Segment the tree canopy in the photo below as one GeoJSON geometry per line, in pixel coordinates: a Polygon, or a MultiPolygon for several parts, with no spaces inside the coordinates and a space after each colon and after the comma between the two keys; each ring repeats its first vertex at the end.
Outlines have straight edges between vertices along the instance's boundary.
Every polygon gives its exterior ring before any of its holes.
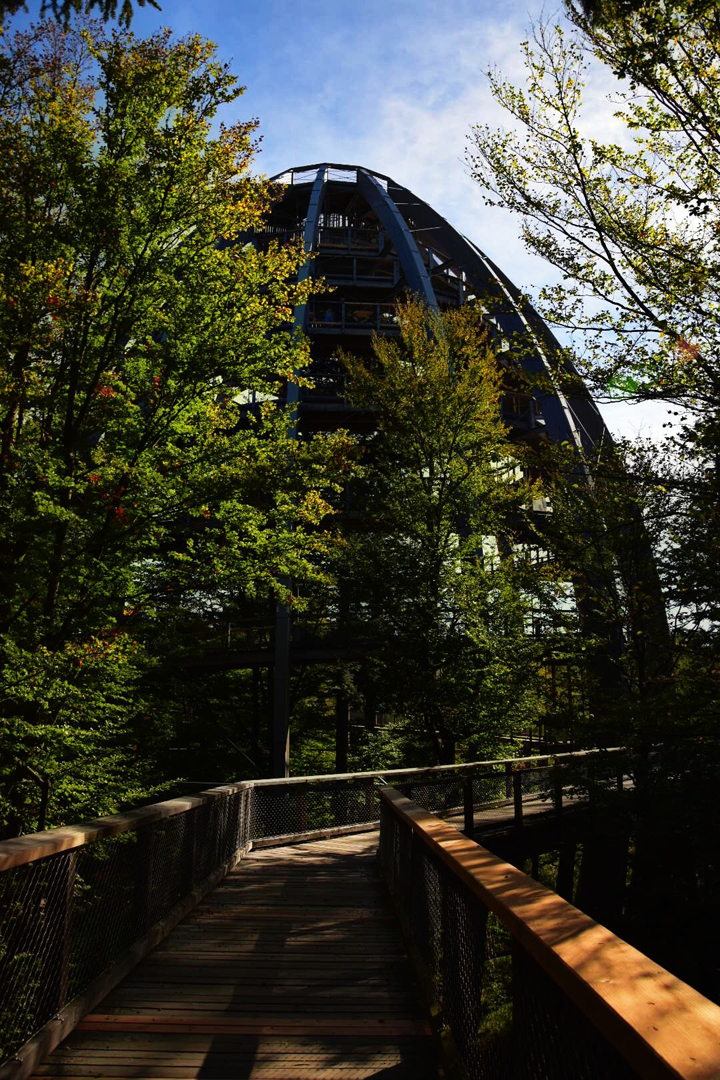
{"type": "MultiPolygon", "coordinates": [[[[624,450],[627,472],[618,471],[611,456],[591,467],[593,497],[637,506],[618,538],[632,535],[631,519],[649,530],[655,542],[655,558],[673,629],[673,660],[665,650],[667,680],[678,694],[670,708],[677,725],[712,722],[718,661],[717,515],[720,454],[720,379],[717,365],[718,337],[720,191],[720,22],[715,5],[674,0],[568,5],[574,30],[540,24],[525,47],[526,85],[518,88],[493,71],[490,87],[510,119],[510,130],[497,132],[484,125],[473,128],[469,160],[489,199],[519,214],[524,242],[560,270],[561,282],[542,291],[539,306],[550,321],[573,333],[586,376],[600,393],[636,401],[657,399],[676,404],[669,443],[663,452],[637,447],[624,450]],[[613,75],[616,137],[612,142],[594,138],[583,110],[585,79],[613,75]]],[[[637,599],[618,593],[626,614],[619,620],[626,656],[643,659],[637,648],[647,631],[637,624],[637,599]]],[[[641,597],[647,597],[648,566],[636,582],[641,597]]]]}
{"type": "Polygon", "coordinates": [[[375,676],[386,710],[404,718],[417,742],[424,740],[440,763],[455,760],[456,743],[467,756],[488,751],[509,728],[509,702],[516,725],[537,713],[537,682],[527,672],[540,661],[538,643],[530,631],[534,607],[544,606],[553,584],[553,573],[533,556],[538,540],[529,512],[539,489],[519,467],[525,451],[511,444],[500,414],[501,375],[479,310],[471,306],[437,315],[413,300],[398,307],[401,338],[376,338],[372,362],[346,356],[351,401],[376,417],[377,431],[366,447],[365,471],[357,501],[367,508],[363,523],[348,539],[340,575],[358,619],[366,624],[376,660],[375,676]]]}
{"type": "Polygon", "coordinates": [[[577,36],[549,26],[536,26],[533,40],[524,44],[527,86],[516,87],[492,71],[491,89],[513,124],[502,134],[483,124],[473,129],[468,158],[475,176],[487,190],[489,202],[497,201],[522,216],[522,235],[528,247],[560,269],[564,283],[544,289],[540,303],[550,322],[581,333],[587,372],[599,387],[618,386],[637,397],[675,400],[685,405],[717,406],[720,386],[714,358],[717,352],[718,255],[720,76],[720,28],[714,8],[664,2],[638,5],[619,16],[594,21],[576,12],[577,36]],[[583,92],[589,64],[603,63],[620,81],[615,95],[618,141],[605,143],[593,137],[583,116],[583,92]]]}
{"type": "MultiPolygon", "coordinates": [[[[97,16],[105,20],[117,19],[120,26],[126,28],[130,26],[134,12],[132,0],[79,0],[42,0],[40,10],[41,18],[50,13],[55,20],[67,26],[74,15],[87,15],[96,12],[97,16]]],[[[26,0],[0,0],[0,25],[23,8],[27,10],[26,0]]],[[[137,0],[136,7],[141,8],[148,4],[157,10],[161,10],[161,5],[154,0],[137,0]]]]}
{"type": "Polygon", "coordinates": [[[6,39],[0,61],[0,334],[4,359],[0,387],[0,543],[4,569],[0,602],[0,677],[2,681],[0,795],[7,831],[17,831],[50,793],[51,819],[97,811],[141,790],[150,768],[141,750],[152,726],[142,678],[157,664],[163,636],[176,611],[214,613],[233,597],[282,592],[282,577],[314,575],[325,540],[321,523],[341,470],[346,440],[340,435],[305,442],[286,439],[290,420],[281,406],[285,382],[307,364],[307,345],[292,332],[291,311],[308,293],[295,274],[304,257],[300,246],[254,249],[242,237],[259,224],[273,194],[267,181],[250,176],[254,123],[238,123],[211,134],[217,107],[237,99],[242,90],[211,44],[195,36],[178,42],[166,31],[140,41],[128,32],[107,34],[99,27],[74,31],[47,23],[6,39]]]}

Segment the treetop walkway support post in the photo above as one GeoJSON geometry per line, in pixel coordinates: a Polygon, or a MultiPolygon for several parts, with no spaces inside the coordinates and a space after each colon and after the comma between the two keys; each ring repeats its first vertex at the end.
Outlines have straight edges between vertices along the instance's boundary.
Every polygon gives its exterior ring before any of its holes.
{"type": "MultiPolygon", "coordinates": [[[[292,619],[290,606],[278,600],[276,608],[274,663],[273,725],[271,745],[271,759],[272,775],[276,777],[288,777],[290,769],[290,740],[289,723],[290,701],[290,650],[292,634],[292,619]]],[[[304,251],[309,254],[315,245],[326,180],[326,167],[321,167],[317,171],[311,194],[303,237],[304,251]]],[[[292,410],[289,438],[297,439],[297,409],[299,398],[299,389],[296,381],[288,380],[286,392],[286,405],[292,410]]],[[[295,308],[294,321],[297,330],[304,331],[307,315],[307,305],[303,304],[295,308]]],[[[309,257],[298,273],[298,283],[307,280],[310,268],[309,257]]],[[[292,583],[288,577],[283,582],[288,591],[292,589],[292,583]]]]}

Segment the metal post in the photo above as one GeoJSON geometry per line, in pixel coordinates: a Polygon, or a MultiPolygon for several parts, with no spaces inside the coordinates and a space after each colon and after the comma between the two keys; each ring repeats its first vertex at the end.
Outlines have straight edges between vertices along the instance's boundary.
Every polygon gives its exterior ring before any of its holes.
{"type": "Polygon", "coordinates": [[[563,812],[563,788],[561,766],[555,764],[553,768],[553,779],[554,801],[555,811],[558,816],[561,816],[563,812]]]}
{"type": "Polygon", "coordinates": [[[522,780],[522,770],[516,769],[512,773],[513,786],[514,808],[514,820],[515,828],[522,829],[523,825],[523,803],[522,780]]]}
{"type": "Polygon", "coordinates": [[[469,839],[474,840],[474,803],[472,777],[468,775],[463,778],[463,794],[464,816],[464,833],[469,839]]]}
{"type": "Polygon", "coordinates": [[[277,603],[275,636],[273,723],[271,754],[271,776],[285,778],[289,776],[289,727],[290,663],[291,621],[290,609],[285,605],[277,603]]]}

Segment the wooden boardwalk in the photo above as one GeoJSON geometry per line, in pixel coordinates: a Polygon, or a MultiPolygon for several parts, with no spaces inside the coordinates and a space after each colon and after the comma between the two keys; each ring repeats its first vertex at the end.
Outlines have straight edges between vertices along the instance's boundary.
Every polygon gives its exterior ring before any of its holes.
{"type": "Polygon", "coordinates": [[[417,998],[399,931],[375,864],[377,832],[254,851],[102,1002],[32,1076],[75,1078],[147,1078],[153,1080],[350,1080],[356,1078],[420,1080],[437,1076],[433,1044],[417,998]]]}

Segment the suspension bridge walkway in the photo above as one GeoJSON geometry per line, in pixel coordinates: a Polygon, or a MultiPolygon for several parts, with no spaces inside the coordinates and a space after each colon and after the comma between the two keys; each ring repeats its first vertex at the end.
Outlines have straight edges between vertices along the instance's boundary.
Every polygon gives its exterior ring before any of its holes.
{"type": "Polygon", "coordinates": [[[239,783],[69,828],[0,843],[0,1079],[114,1077],[295,1080],[369,1078],[420,1080],[438,1075],[556,1080],[720,1077],[720,1009],[557,895],[473,841],[490,829],[520,829],[532,819],[559,818],[601,790],[632,788],[631,766],[622,754],[592,752],[432,769],[239,783]]]}

